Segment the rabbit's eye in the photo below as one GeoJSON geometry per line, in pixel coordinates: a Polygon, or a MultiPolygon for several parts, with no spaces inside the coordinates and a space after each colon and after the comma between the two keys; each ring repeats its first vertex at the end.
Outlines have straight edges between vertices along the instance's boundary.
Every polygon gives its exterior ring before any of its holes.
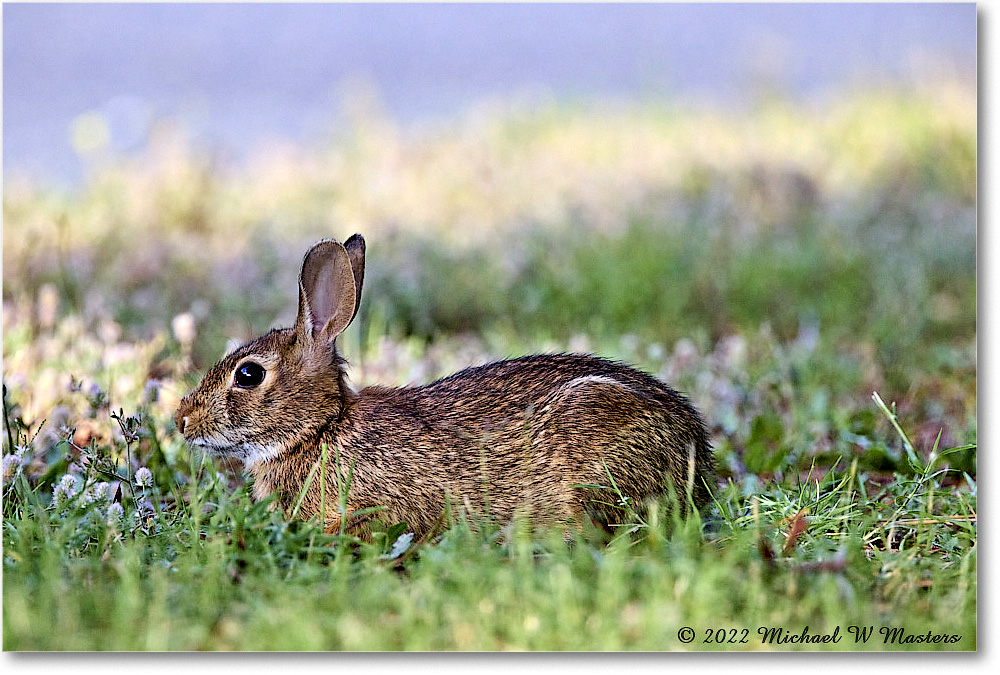
{"type": "Polygon", "coordinates": [[[236,386],[244,388],[252,388],[261,384],[265,376],[266,371],[263,367],[254,362],[246,362],[236,370],[234,380],[236,386]]]}

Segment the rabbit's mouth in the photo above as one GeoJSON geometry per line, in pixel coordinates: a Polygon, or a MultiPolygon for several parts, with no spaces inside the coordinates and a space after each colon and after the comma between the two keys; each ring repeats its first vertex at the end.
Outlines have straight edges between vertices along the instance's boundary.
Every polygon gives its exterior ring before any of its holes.
{"type": "Polygon", "coordinates": [[[191,444],[220,458],[235,458],[241,460],[248,468],[258,463],[272,459],[280,453],[280,447],[272,444],[263,444],[246,441],[235,443],[224,438],[200,436],[187,441],[191,444]]]}
{"type": "Polygon", "coordinates": [[[247,451],[242,447],[224,439],[201,436],[189,439],[187,439],[190,444],[220,457],[234,457],[242,459],[246,457],[247,451]]]}

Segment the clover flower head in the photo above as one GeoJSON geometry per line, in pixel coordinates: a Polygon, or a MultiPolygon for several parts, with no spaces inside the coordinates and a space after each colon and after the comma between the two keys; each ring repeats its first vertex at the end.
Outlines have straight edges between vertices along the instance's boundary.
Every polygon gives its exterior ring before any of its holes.
{"type": "Polygon", "coordinates": [[[6,484],[16,476],[22,465],[20,456],[16,454],[8,454],[3,456],[2,463],[2,483],[6,484]]]}
{"type": "Polygon", "coordinates": [[[54,489],[53,494],[54,503],[61,504],[75,496],[78,493],[77,480],[76,476],[69,474],[65,474],[60,480],[54,489]]]}
{"type": "Polygon", "coordinates": [[[147,467],[141,467],[136,471],[135,478],[136,484],[141,487],[151,487],[153,482],[152,472],[147,467]]]}
{"type": "Polygon", "coordinates": [[[106,482],[100,482],[93,485],[86,495],[86,500],[90,503],[102,503],[108,501],[110,498],[110,485],[106,482]]]}
{"type": "Polygon", "coordinates": [[[110,487],[109,483],[105,482],[100,482],[94,486],[94,494],[97,499],[102,500],[106,500],[110,498],[110,487]]]}
{"type": "Polygon", "coordinates": [[[108,521],[107,521],[109,525],[118,525],[124,518],[124,509],[120,503],[116,502],[110,504],[107,511],[108,521]]]}
{"type": "Polygon", "coordinates": [[[174,317],[171,324],[172,332],[176,340],[183,345],[190,345],[194,342],[197,332],[195,316],[190,312],[185,312],[174,317]]]}

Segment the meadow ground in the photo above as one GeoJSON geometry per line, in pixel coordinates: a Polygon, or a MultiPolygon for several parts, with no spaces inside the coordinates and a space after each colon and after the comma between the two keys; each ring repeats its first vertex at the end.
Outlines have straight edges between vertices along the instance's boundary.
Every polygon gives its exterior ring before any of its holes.
{"type": "Polygon", "coordinates": [[[274,147],[241,164],[210,156],[165,122],[139,157],[94,156],[86,184],[68,194],[9,175],[3,197],[3,646],[5,650],[785,650],[973,650],[977,647],[976,352],[976,90],[945,81],[901,91],[858,91],[814,108],[769,99],[738,115],[660,105],[480,109],[436,126],[402,129],[365,101],[353,101],[353,121],[314,147],[274,147]],[[363,544],[252,503],[239,470],[189,452],[170,421],[178,400],[231,342],[294,320],[294,283],[302,253],[314,239],[357,232],[368,239],[368,275],[360,315],[340,341],[355,385],[421,383],[488,359],[540,351],[590,351],[633,364],[686,392],[708,421],[721,475],[715,502],[698,518],[676,523],[663,503],[621,525],[613,536],[586,529],[567,545],[560,532],[505,531],[456,518],[441,537],[416,543],[398,526],[363,544]]]}

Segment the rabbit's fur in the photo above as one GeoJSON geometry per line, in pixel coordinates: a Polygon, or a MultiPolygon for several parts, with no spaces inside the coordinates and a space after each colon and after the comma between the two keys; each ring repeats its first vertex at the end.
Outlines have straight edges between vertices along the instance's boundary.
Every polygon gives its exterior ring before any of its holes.
{"type": "MultiPolygon", "coordinates": [[[[588,512],[606,523],[619,522],[618,493],[594,486],[613,486],[637,508],[654,496],[673,492],[681,509],[692,501],[697,508],[707,503],[714,478],[713,459],[703,420],[687,400],[654,378],[624,365],[588,355],[570,354],[528,356],[467,369],[425,386],[400,388],[368,387],[356,393],[345,382],[344,362],[335,349],[335,338],[347,328],[357,311],[364,277],[365,240],[355,234],[343,244],[328,239],[315,244],[305,257],[299,281],[299,308],[295,328],[274,330],[225,356],[178,406],[176,425],[190,443],[218,455],[241,458],[253,477],[256,499],[276,493],[278,503],[287,509],[294,505],[311,471],[321,463],[326,448],[325,527],[332,532],[341,529],[337,484],[349,475],[346,531],[367,538],[378,520],[384,526],[405,522],[418,537],[431,531],[449,505],[505,524],[522,513],[536,523],[579,524],[588,512]],[[236,375],[252,361],[264,370],[262,381],[236,375]],[[369,513],[350,517],[363,508],[369,513]]],[[[306,519],[321,512],[321,479],[315,475],[302,499],[299,514],[306,519]]]]}

